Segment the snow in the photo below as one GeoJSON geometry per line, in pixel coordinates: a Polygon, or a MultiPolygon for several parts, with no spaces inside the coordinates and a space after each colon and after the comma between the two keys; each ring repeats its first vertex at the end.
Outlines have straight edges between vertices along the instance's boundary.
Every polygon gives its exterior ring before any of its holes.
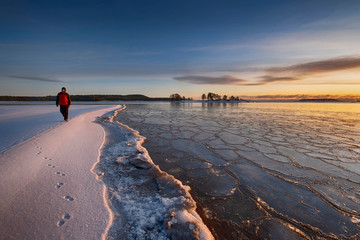
{"type": "MultiPolygon", "coordinates": [[[[0,141],[0,154],[11,148],[11,147],[39,134],[55,127],[63,123],[64,123],[63,118],[58,108],[54,105],[0,105],[0,130],[1,134],[0,141]]],[[[69,115],[70,119],[75,117],[83,113],[93,110],[104,108],[104,105],[72,105],[69,111],[69,115]]]]}
{"type": "Polygon", "coordinates": [[[111,217],[107,207],[104,202],[104,186],[95,176],[91,170],[99,156],[99,151],[104,141],[105,134],[103,128],[93,120],[109,111],[119,108],[119,106],[72,106],[70,113],[72,119],[68,122],[63,122],[59,109],[53,106],[0,106],[0,128],[1,132],[0,141],[0,167],[1,171],[0,180],[0,231],[2,239],[101,239],[111,217]]]}
{"type": "Polygon", "coordinates": [[[213,239],[212,235],[195,210],[197,205],[190,195],[190,187],[184,185],[172,176],[160,170],[152,161],[146,149],[141,144],[146,140],[138,132],[113,121],[117,113],[125,108],[125,106],[72,106],[70,113],[72,118],[69,122],[64,122],[56,107],[42,105],[8,106],[0,105],[0,167],[1,171],[0,180],[0,239],[109,239],[113,238],[128,239],[213,239]],[[113,166],[103,173],[99,168],[105,159],[113,158],[118,166],[122,166],[129,171],[119,175],[120,168],[113,166]],[[115,135],[119,139],[114,139],[111,135],[115,135]]]}

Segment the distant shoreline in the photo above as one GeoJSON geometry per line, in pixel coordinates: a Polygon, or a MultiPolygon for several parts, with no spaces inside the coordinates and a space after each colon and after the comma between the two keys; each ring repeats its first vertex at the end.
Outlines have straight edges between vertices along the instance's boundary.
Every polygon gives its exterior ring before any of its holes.
{"type": "MultiPolygon", "coordinates": [[[[189,100],[187,99],[175,100],[171,98],[164,98],[158,97],[152,98],[144,95],[138,94],[133,94],[129,95],[71,95],[71,102],[91,102],[114,101],[155,101],[178,102],[198,102],[209,103],[242,102],[253,102],[251,101],[242,99],[238,100],[225,100],[221,99],[217,100],[189,100]]],[[[15,102],[13,101],[22,102],[45,102],[56,101],[56,96],[0,96],[0,102],[15,102]]]]}
{"type": "Polygon", "coordinates": [[[341,102],[337,99],[300,99],[299,102],[341,102]]]}
{"type": "MultiPolygon", "coordinates": [[[[82,101],[86,102],[95,101],[170,101],[170,98],[151,98],[144,95],[139,94],[123,95],[101,95],[98,94],[94,95],[71,95],[71,100],[74,101],[82,101]]],[[[0,101],[56,101],[56,96],[0,96],[0,101]]]]}
{"type": "MultiPolygon", "coordinates": [[[[217,100],[195,100],[181,99],[180,101],[176,101],[170,98],[162,97],[150,97],[143,95],[139,94],[121,95],[107,95],[96,94],[92,95],[71,95],[71,100],[74,102],[103,102],[126,101],[134,101],[157,102],[190,102],[213,103],[230,103],[253,102],[290,102],[329,103],[358,103],[357,99],[341,99],[331,98],[297,99],[286,99],[281,100],[277,99],[269,100],[258,100],[260,99],[252,100],[241,99],[239,100],[225,100],[221,99],[217,100]]],[[[0,102],[56,102],[56,96],[0,96],[0,102]]]]}

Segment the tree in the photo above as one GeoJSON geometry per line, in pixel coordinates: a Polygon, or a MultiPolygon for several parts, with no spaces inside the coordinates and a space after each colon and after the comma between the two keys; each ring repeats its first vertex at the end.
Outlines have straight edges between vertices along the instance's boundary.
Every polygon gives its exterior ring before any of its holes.
{"type": "Polygon", "coordinates": [[[181,101],[181,96],[180,95],[176,93],[177,94],[171,94],[170,96],[170,100],[173,101],[181,101]]]}
{"type": "Polygon", "coordinates": [[[207,99],[210,100],[214,100],[218,99],[219,95],[214,93],[209,92],[207,96],[207,99]]]}
{"type": "Polygon", "coordinates": [[[203,93],[201,97],[203,101],[206,99],[206,95],[204,94],[203,93]]]}
{"type": "Polygon", "coordinates": [[[207,99],[210,100],[220,100],[221,98],[222,97],[218,94],[213,93],[209,92],[207,96],[207,99]]]}
{"type": "Polygon", "coordinates": [[[227,95],[224,95],[223,98],[223,100],[227,101],[227,95]]]}

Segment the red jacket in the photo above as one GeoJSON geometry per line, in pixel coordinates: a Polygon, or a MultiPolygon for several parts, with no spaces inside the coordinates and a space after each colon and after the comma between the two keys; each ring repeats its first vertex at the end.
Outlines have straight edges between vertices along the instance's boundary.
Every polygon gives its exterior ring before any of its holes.
{"type": "Polygon", "coordinates": [[[56,105],[71,105],[71,102],[70,97],[68,93],[59,92],[56,99],[56,105]]]}

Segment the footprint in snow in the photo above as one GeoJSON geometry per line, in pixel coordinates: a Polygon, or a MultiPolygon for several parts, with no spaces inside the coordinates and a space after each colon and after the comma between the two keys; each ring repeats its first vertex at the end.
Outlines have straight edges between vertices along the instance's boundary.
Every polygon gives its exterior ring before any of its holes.
{"type": "Polygon", "coordinates": [[[74,197],[73,199],[72,197],[68,195],[69,196],[65,196],[64,199],[68,201],[74,201],[74,197]]]}
{"type": "Polygon", "coordinates": [[[57,172],[54,174],[61,176],[65,176],[66,174],[65,173],[57,172]]]}
{"type": "Polygon", "coordinates": [[[65,214],[62,218],[62,219],[58,221],[57,225],[60,227],[64,225],[66,222],[66,220],[68,220],[72,217],[68,214],[65,214]]]}
{"type": "Polygon", "coordinates": [[[60,188],[65,184],[61,182],[59,183],[54,187],[58,189],[60,188]]]}

